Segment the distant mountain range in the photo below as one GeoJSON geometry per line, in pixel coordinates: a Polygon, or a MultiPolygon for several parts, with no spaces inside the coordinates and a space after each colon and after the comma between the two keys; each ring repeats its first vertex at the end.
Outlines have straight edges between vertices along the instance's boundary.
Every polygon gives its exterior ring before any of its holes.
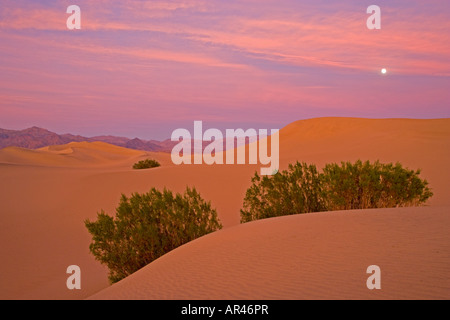
{"type": "Polygon", "coordinates": [[[163,141],[149,140],[150,141],[142,140],[137,138],[131,139],[123,137],[108,136],[84,137],[79,135],[65,134],[61,135],[38,127],[34,127],[22,130],[14,130],[0,129],[0,149],[6,147],[13,146],[31,149],[35,149],[51,145],[60,145],[74,142],[89,141],[87,142],[100,141],[114,145],[131,149],[158,152],[170,152],[177,142],[173,142],[169,139],[163,141]]]}

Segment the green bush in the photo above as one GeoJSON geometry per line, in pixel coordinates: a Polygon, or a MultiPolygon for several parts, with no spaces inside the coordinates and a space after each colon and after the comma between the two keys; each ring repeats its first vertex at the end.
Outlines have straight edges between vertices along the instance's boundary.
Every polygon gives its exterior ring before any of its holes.
{"type": "Polygon", "coordinates": [[[272,176],[265,176],[261,177],[256,173],[252,180],[252,186],[247,190],[241,214],[241,222],[248,222],[254,220],[291,214],[296,213],[304,213],[322,211],[326,210],[323,201],[320,179],[320,175],[315,166],[297,162],[295,165],[289,165],[289,169],[286,171],[279,172],[272,176]]]}
{"type": "Polygon", "coordinates": [[[256,173],[252,180],[252,185],[247,191],[241,211],[241,223],[254,220],[285,215],[323,211],[376,208],[387,208],[409,206],[417,206],[426,202],[433,194],[428,187],[428,182],[419,178],[420,170],[413,171],[403,168],[401,164],[383,164],[378,161],[371,163],[358,160],[354,163],[344,162],[340,164],[327,164],[324,168],[322,173],[318,172],[316,166],[298,162],[294,165],[289,165],[289,169],[270,176],[261,177],[256,173]]]}
{"type": "Polygon", "coordinates": [[[133,169],[146,169],[150,168],[159,167],[160,165],[160,163],[155,160],[150,159],[146,159],[138,162],[133,165],[133,169]]]}
{"type": "Polygon", "coordinates": [[[328,210],[345,210],[352,209],[385,208],[413,206],[417,206],[425,202],[433,195],[431,191],[428,187],[428,181],[419,179],[420,170],[413,171],[403,168],[401,164],[383,164],[378,161],[374,163],[357,161],[353,164],[349,162],[342,162],[340,166],[336,164],[330,164],[326,165],[323,171],[322,180],[323,187],[327,198],[327,206],[328,210]]]}
{"type": "Polygon", "coordinates": [[[216,210],[211,208],[210,203],[204,201],[195,189],[187,188],[184,195],[178,194],[174,195],[166,189],[162,192],[152,188],[149,193],[141,194],[134,193],[129,199],[123,194],[116,210],[116,216],[112,217],[102,212],[97,214],[97,221],[93,222],[86,220],[85,225],[92,236],[92,241],[89,248],[96,259],[109,268],[109,279],[112,284],[131,274],[168,252],[192,240],[222,228],[217,216],[216,210]]]}

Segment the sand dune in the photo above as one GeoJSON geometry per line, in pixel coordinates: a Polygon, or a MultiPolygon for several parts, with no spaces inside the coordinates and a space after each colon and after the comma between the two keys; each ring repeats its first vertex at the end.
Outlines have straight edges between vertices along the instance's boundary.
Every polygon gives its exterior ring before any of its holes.
{"type": "Polygon", "coordinates": [[[178,248],[150,264],[132,275],[95,295],[90,299],[211,299],[215,300],[268,299],[450,299],[450,279],[448,275],[450,260],[449,208],[426,207],[420,208],[382,209],[297,215],[263,220],[245,224],[210,234],[178,248]],[[381,290],[370,291],[365,284],[369,276],[366,272],[369,265],[378,265],[381,270],[381,290]]]}
{"type": "Polygon", "coordinates": [[[53,167],[90,167],[94,166],[109,167],[113,166],[118,167],[124,162],[128,163],[137,159],[156,155],[157,153],[133,150],[108,144],[103,142],[73,142],[65,145],[49,146],[34,150],[15,147],[8,147],[0,150],[0,161],[4,164],[27,165],[53,167]]]}
{"type": "MultiPolygon", "coordinates": [[[[51,299],[72,299],[85,298],[107,287],[107,270],[94,260],[87,250],[91,239],[83,224],[84,219],[95,219],[96,213],[102,209],[112,215],[122,193],[145,192],[152,187],[166,187],[176,192],[183,192],[186,186],[195,186],[204,198],[212,202],[225,228],[220,234],[230,235],[250,230],[252,226],[239,226],[239,210],[251,177],[259,167],[255,165],[172,165],[169,154],[144,152],[117,147],[102,143],[74,143],[62,146],[55,146],[34,150],[7,148],[0,150],[0,240],[2,244],[0,248],[0,299],[28,298],[51,299]],[[82,271],[82,290],[70,291],[65,287],[67,265],[78,264],[82,271]],[[132,163],[144,158],[153,158],[162,163],[161,167],[149,170],[131,170],[132,163]]],[[[280,156],[281,170],[296,160],[315,163],[321,166],[326,163],[360,159],[401,163],[412,168],[422,168],[423,176],[428,179],[435,195],[430,202],[431,207],[410,215],[398,214],[407,219],[402,236],[420,239],[421,234],[413,225],[420,225],[426,217],[436,217],[427,228],[434,230],[434,222],[449,228],[443,216],[450,203],[448,191],[450,152],[450,119],[436,120],[376,120],[337,118],[325,118],[295,122],[280,131],[280,156]]],[[[400,218],[381,214],[377,216],[389,218],[383,226],[383,234],[396,239],[400,218]],[[392,228],[388,222],[394,220],[392,228]]],[[[396,257],[399,269],[414,259],[411,251],[406,251],[405,256],[396,257]]],[[[343,227],[347,216],[326,214],[320,219],[333,224],[338,216],[343,227]]],[[[314,233],[319,233],[314,224],[308,227],[308,217],[291,218],[314,233]]],[[[353,242],[362,243],[363,234],[354,229],[347,229],[353,242]]],[[[311,259],[311,269],[329,269],[321,260],[311,259]]],[[[362,255],[351,256],[357,267],[367,264],[362,255]]],[[[429,260],[424,260],[420,268],[434,267],[429,260]]],[[[319,286],[310,297],[320,297],[322,290],[319,286]]],[[[266,235],[255,232],[254,238],[266,239],[266,235]]],[[[393,251],[381,264],[395,256],[393,251]]],[[[250,250],[265,250],[252,241],[256,248],[250,250]]],[[[210,235],[204,241],[220,236],[210,235]]],[[[346,250],[342,245],[333,250],[346,250]]],[[[227,272],[219,268],[217,274],[227,272]]],[[[444,241],[441,236],[435,242],[444,241]]],[[[317,250],[329,250],[312,246],[317,250]]],[[[436,247],[433,242],[428,248],[436,247]]],[[[439,245],[447,245],[448,240],[439,245]]],[[[287,266],[295,267],[287,261],[287,266]]],[[[424,253],[418,250],[419,257],[424,253]]]]}
{"type": "Polygon", "coordinates": [[[415,120],[411,119],[379,119],[333,118],[320,118],[304,121],[297,121],[282,129],[280,136],[280,160],[282,169],[296,160],[314,163],[320,167],[329,162],[354,161],[358,159],[387,162],[399,162],[403,165],[412,169],[422,168],[422,176],[428,180],[433,188],[435,195],[431,200],[431,204],[442,205],[449,204],[447,194],[450,171],[446,169],[450,156],[450,119],[415,120]]]}

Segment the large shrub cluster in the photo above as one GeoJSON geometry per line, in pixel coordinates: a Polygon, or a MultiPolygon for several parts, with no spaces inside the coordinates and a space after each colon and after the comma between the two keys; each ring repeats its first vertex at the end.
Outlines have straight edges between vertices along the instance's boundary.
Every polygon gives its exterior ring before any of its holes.
{"type": "Polygon", "coordinates": [[[97,260],[109,267],[109,279],[112,284],[131,274],[168,252],[192,240],[222,228],[217,216],[216,210],[211,208],[210,202],[205,202],[195,189],[187,188],[183,195],[177,193],[174,197],[172,192],[165,189],[162,193],[153,187],[148,193],[142,194],[135,193],[129,199],[123,194],[116,212],[116,216],[112,217],[102,212],[97,214],[97,221],[92,222],[86,219],[85,224],[92,237],[92,241],[90,245],[90,250],[97,260]]]}
{"type": "Polygon", "coordinates": [[[422,205],[433,195],[428,186],[428,182],[419,178],[420,170],[411,170],[403,168],[401,164],[383,164],[378,161],[374,163],[358,161],[354,163],[344,162],[340,164],[327,164],[320,174],[316,166],[298,162],[294,165],[289,165],[289,169],[271,176],[260,177],[256,172],[252,180],[252,186],[247,190],[241,214],[241,222],[292,214],[324,211],[373,208],[385,208],[422,205]]]}

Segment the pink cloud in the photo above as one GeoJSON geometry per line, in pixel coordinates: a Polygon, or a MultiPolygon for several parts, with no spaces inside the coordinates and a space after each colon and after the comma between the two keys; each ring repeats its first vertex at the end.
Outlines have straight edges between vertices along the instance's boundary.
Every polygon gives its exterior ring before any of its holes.
{"type": "MultiPolygon", "coordinates": [[[[365,26],[366,12],[340,11],[325,17],[316,10],[288,14],[268,8],[263,17],[257,18],[247,16],[244,12],[249,6],[241,5],[242,10],[240,15],[226,15],[221,18],[219,11],[227,4],[201,1],[185,1],[179,2],[155,1],[148,2],[134,1],[101,1],[83,5],[83,27],[85,31],[95,30],[118,31],[150,31],[178,35],[182,38],[198,41],[206,46],[225,45],[249,54],[258,54],[260,58],[300,66],[327,66],[369,71],[384,62],[395,69],[397,73],[411,74],[422,74],[429,73],[446,75],[450,73],[448,59],[450,52],[450,38],[446,30],[450,30],[450,22],[445,15],[438,15],[430,19],[414,12],[396,11],[389,9],[383,11],[383,28],[379,31],[369,31],[365,26]],[[194,24],[191,19],[177,20],[177,12],[191,10],[196,13],[210,11],[214,18],[202,17],[194,24]],[[116,5],[123,11],[119,20],[112,19],[109,13],[117,10],[116,5]],[[427,64],[420,58],[414,58],[419,54],[430,57],[431,62],[427,64]],[[162,15],[168,19],[154,19],[162,15]],[[405,16],[415,18],[406,20],[405,16]]],[[[41,9],[5,8],[7,19],[0,21],[0,28],[24,29],[31,28],[43,30],[65,30],[66,13],[52,9],[41,9]]],[[[220,66],[232,66],[216,58],[159,50],[135,52],[115,48],[114,51],[120,54],[128,54],[195,63],[204,63],[220,66]]],[[[260,2],[261,6],[272,6],[273,2],[260,2]]],[[[103,53],[99,48],[99,55],[103,53]]]]}

